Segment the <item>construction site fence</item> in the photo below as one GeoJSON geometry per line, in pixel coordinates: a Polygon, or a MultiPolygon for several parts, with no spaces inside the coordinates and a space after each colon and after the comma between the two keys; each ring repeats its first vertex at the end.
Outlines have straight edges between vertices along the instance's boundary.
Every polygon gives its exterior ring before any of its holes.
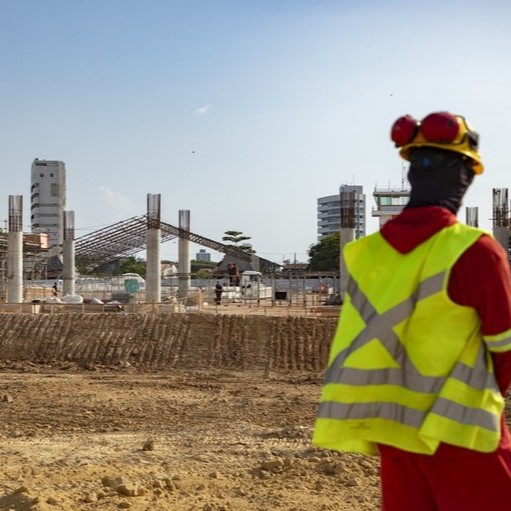
{"type": "MultiPolygon", "coordinates": [[[[269,276],[262,279],[261,285],[265,287],[271,287],[275,293],[286,293],[294,300],[298,300],[303,295],[320,291],[322,286],[327,288],[332,293],[339,292],[339,276],[332,276],[315,274],[315,278],[308,275],[302,277],[280,278],[269,276]]],[[[122,277],[88,278],[77,278],[75,285],[75,293],[87,299],[94,297],[104,300],[111,299],[113,294],[123,293],[125,289],[125,284],[122,277]]],[[[62,279],[52,280],[24,280],[24,300],[51,296],[54,284],[58,284],[59,296],[62,291],[63,283],[62,279]]],[[[200,289],[206,292],[213,293],[217,280],[227,289],[231,285],[229,276],[217,278],[191,278],[189,282],[191,291],[200,289]]],[[[177,296],[179,291],[179,277],[163,277],[161,281],[161,294],[163,299],[177,296]]],[[[2,282],[0,292],[0,301],[7,301],[7,280],[2,282]]],[[[135,296],[135,300],[142,301],[145,294],[145,283],[139,287],[135,296]]]]}
{"type": "Polygon", "coordinates": [[[341,306],[331,306],[327,305],[317,306],[282,305],[274,302],[266,303],[261,302],[256,304],[241,303],[234,308],[227,305],[211,306],[186,306],[178,304],[158,303],[136,303],[126,304],[121,307],[113,307],[108,304],[86,304],[42,303],[36,304],[28,303],[10,304],[0,303],[0,314],[78,314],[89,313],[156,314],[204,313],[209,314],[231,314],[254,315],[264,315],[273,316],[277,314],[282,316],[319,317],[337,317],[341,306]]]}
{"type": "Polygon", "coordinates": [[[162,302],[130,302],[122,304],[114,303],[105,303],[101,304],[91,303],[44,303],[37,299],[20,303],[0,303],[0,314],[57,314],[90,313],[154,314],[168,314],[191,313],[263,315],[314,316],[337,316],[341,307],[333,305],[327,305],[322,297],[312,294],[300,300],[277,300],[273,299],[255,300],[223,300],[220,304],[216,304],[214,300],[209,300],[205,293],[198,292],[189,295],[185,298],[162,302]]]}

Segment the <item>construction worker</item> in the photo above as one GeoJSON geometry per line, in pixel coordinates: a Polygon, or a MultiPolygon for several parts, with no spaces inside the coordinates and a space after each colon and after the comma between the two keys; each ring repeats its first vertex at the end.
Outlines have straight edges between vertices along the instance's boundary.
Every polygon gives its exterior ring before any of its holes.
{"type": "Polygon", "coordinates": [[[507,252],[485,231],[458,223],[456,215],[466,191],[475,176],[484,172],[478,149],[478,136],[463,117],[445,112],[429,114],[420,123],[409,115],[398,119],[392,127],[391,137],[402,157],[410,162],[408,177],[411,187],[410,199],[402,213],[385,224],[379,232],[347,244],[343,253],[349,278],[344,304],[332,345],[313,437],[313,444],[329,449],[381,455],[382,508],[386,511],[480,511],[484,509],[511,510],[511,437],[503,418],[504,398],[511,381],[511,277],[507,252]]]}
{"type": "Polygon", "coordinates": [[[215,303],[220,306],[221,302],[223,290],[223,287],[220,281],[218,280],[217,279],[216,284],[214,289],[215,291],[215,303]]]}

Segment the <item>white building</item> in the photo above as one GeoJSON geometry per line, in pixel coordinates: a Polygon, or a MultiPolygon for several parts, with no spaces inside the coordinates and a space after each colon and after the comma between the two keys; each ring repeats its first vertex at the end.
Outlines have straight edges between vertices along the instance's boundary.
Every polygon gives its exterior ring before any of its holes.
{"type": "Polygon", "coordinates": [[[362,186],[356,185],[341,185],[338,195],[333,195],[317,198],[318,236],[318,241],[323,237],[340,231],[341,211],[341,207],[348,206],[342,202],[348,198],[352,201],[356,239],[365,236],[366,232],[366,201],[362,186]]]}
{"type": "Polygon", "coordinates": [[[31,220],[32,232],[37,233],[47,233],[49,238],[49,244],[50,248],[63,244],[63,214],[66,204],[66,174],[64,162],[59,161],[43,160],[35,159],[32,164],[31,173],[31,220]]]}
{"type": "Polygon", "coordinates": [[[395,217],[403,210],[405,205],[408,203],[410,195],[410,190],[401,185],[401,186],[382,188],[375,187],[373,194],[377,207],[372,210],[372,217],[379,217],[379,224],[380,228],[389,220],[395,217]]]}

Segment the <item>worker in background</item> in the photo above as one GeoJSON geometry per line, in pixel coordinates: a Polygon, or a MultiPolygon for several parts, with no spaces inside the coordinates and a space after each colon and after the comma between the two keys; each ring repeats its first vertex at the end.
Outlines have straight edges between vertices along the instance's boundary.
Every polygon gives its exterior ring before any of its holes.
{"type": "Polygon", "coordinates": [[[218,305],[222,304],[221,303],[222,295],[223,291],[223,287],[220,281],[218,279],[215,286],[215,303],[218,305]]]}
{"type": "Polygon", "coordinates": [[[227,273],[229,277],[229,285],[231,286],[235,285],[235,280],[234,273],[235,275],[234,263],[232,262],[228,262],[227,267],[227,273]]]}
{"type": "Polygon", "coordinates": [[[240,271],[236,263],[233,263],[233,271],[235,286],[240,286],[240,271]]]}
{"type": "Polygon", "coordinates": [[[229,284],[232,286],[239,286],[240,284],[240,274],[238,266],[233,262],[229,262],[227,266],[227,271],[229,278],[229,284]]]}
{"type": "Polygon", "coordinates": [[[478,136],[463,117],[445,112],[429,114],[420,123],[410,116],[399,118],[392,127],[391,136],[402,157],[410,162],[408,177],[411,187],[409,203],[400,215],[386,223],[380,231],[346,245],[344,254],[349,280],[343,307],[332,345],[312,443],[329,449],[381,455],[382,504],[385,511],[471,511],[511,509],[511,437],[503,418],[504,398],[511,381],[511,298],[509,260],[503,248],[485,231],[458,223],[456,216],[468,187],[483,168],[478,149],[478,136]]]}

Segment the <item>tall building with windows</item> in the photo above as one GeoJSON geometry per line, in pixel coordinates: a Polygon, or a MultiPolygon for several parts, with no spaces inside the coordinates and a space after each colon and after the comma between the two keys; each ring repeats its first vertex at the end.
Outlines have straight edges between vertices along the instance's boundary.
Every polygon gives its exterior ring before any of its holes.
{"type": "Polygon", "coordinates": [[[317,215],[318,221],[317,226],[318,240],[326,236],[340,231],[341,215],[341,208],[346,208],[348,205],[352,210],[354,221],[355,235],[357,239],[366,235],[366,199],[363,191],[363,187],[358,185],[340,185],[339,194],[317,198],[317,215]],[[345,203],[349,200],[349,204],[345,203]]]}
{"type": "Polygon", "coordinates": [[[64,162],[60,161],[35,159],[32,164],[31,171],[31,224],[32,232],[37,233],[48,233],[49,248],[62,245],[63,241],[63,214],[66,204],[66,172],[64,162]]]}
{"type": "Polygon", "coordinates": [[[207,262],[211,262],[211,254],[205,251],[207,250],[203,249],[199,249],[199,252],[196,253],[196,261],[207,262]]]}

